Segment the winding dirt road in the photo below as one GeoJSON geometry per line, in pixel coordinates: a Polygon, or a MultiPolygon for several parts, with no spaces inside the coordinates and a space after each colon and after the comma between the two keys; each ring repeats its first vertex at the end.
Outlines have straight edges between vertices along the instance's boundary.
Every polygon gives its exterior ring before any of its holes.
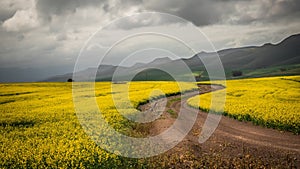
{"type": "MultiPolygon", "coordinates": [[[[208,140],[202,144],[198,143],[199,136],[204,123],[207,117],[207,113],[189,107],[186,102],[189,98],[197,94],[197,92],[182,100],[176,99],[181,96],[173,96],[168,98],[169,104],[160,118],[150,123],[148,135],[153,136],[158,134],[169,128],[173,124],[176,119],[176,113],[179,112],[180,108],[183,113],[193,111],[198,113],[196,121],[192,129],[184,139],[175,147],[164,154],[156,158],[162,158],[163,155],[166,159],[178,159],[173,161],[169,161],[166,168],[181,168],[197,166],[203,164],[216,167],[243,168],[300,168],[300,136],[289,132],[286,132],[254,125],[250,122],[242,122],[223,116],[216,130],[208,140]]],[[[214,86],[206,85],[199,85],[201,94],[222,89],[223,87],[215,85],[214,86]]],[[[147,104],[140,107],[143,111],[144,110],[150,107],[147,104]]]]}

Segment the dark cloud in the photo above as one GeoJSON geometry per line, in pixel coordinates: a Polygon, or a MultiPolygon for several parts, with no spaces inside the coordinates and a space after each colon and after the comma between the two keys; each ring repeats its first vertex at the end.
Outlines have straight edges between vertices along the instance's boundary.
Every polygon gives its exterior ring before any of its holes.
{"type": "Polygon", "coordinates": [[[299,13],[300,9],[300,1],[296,0],[269,0],[259,1],[257,0],[253,2],[244,1],[246,2],[236,4],[235,7],[235,11],[231,17],[235,17],[235,20],[232,20],[232,23],[239,24],[250,24],[254,22],[257,23],[265,23],[280,22],[292,19],[298,18],[300,17],[299,13]]]}
{"type": "Polygon", "coordinates": [[[78,8],[89,6],[91,5],[96,7],[100,5],[103,1],[95,0],[88,0],[84,1],[80,0],[37,0],[36,7],[39,12],[45,15],[61,15],[66,13],[73,12],[78,8]]]}
{"type": "Polygon", "coordinates": [[[177,3],[172,3],[172,0],[168,0],[161,4],[160,5],[159,1],[153,1],[147,2],[145,0],[145,7],[150,10],[156,10],[154,11],[164,12],[176,15],[190,21],[199,26],[208,25],[220,22],[224,17],[229,15],[235,11],[231,10],[235,7],[232,6],[232,1],[215,1],[217,0],[209,1],[204,1],[200,0],[200,1],[193,0],[181,1],[177,3]]]}
{"type": "Polygon", "coordinates": [[[231,12],[232,14],[231,5],[228,4],[224,2],[200,1],[191,1],[191,2],[185,5],[182,9],[177,12],[178,15],[188,20],[193,22],[196,25],[208,25],[216,23],[222,21],[222,20],[226,13],[226,15],[230,15],[231,12]]]}
{"type": "Polygon", "coordinates": [[[40,19],[44,20],[42,21],[51,22],[52,20],[52,16],[54,15],[58,16],[63,17],[66,15],[75,13],[77,9],[92,6],[96,8],[102,8],[102,6],[105,1],[97,0],[50,0],[36,0],[36,8],[38,12],[40,19]]]}
{"type": "Polygon", "coordinates": [[[0,21],[2,21],[2,22],[10,18],[15,14],[16,10],[9,10],[1,9],[0,12],[0,21]]]}
{"type": "Polygon", "coordinates": [[[229,23],[234,24],[250,24],[253,22],[270,22],[282,19],[282,18],[291,17],[295,18],[299,17],[300,5],[300,1],[296,0],[264,0],[266,1],[256,0],[251,1],[249,0],[212,0],[208,1],[198,0],[190,0],[175,2],[172,0],[165,0],[162,4],[159,0],[149,1],[144,0],[145,8],[149,10],[153,10],[161,12],[165,12],[173,14],[188,20],[192,22],[198,26],[203,26],[215,24],[229,23]]]}
{"type": "MultiPolygon", "coordinates": [[[[7,68],[3,74],[9,74],[13,72],[15,67],[23,68],[15,74],[20,74],[20,78],[27,75],[19,73],[28,68],[33,68],[35,72],[40,72],[37,70],[43,70],[50,65],[58,66],[55,68],[50,68],[45,71],[57,74],[61,74],[62,70],[67,71],[72,70],[75,61],[82,46],[92,33],[111,21],[120,17],[129,15],[139,12],[162,12],[176,15],[189,21],[200,27],[203,32],[207,35],[216,46],[217,49],[225,48],[238,47],[248,45],[260,45],[266,42],[276,42],[289,35],[299,33],[300,1],[296,0],[184,0],[128,0],[124,1],[120,0],[0,0],[0,38],[4,43],[0,43],[0,69],[7,68]]],[[[177,24],[183,22],[173,17],[154,17],[150,14],[143,17],[130,17],[114,23],[113,27],[119,28],[117,29],[108,29],[104,31],[103,36],[104,46],[118,40],[123,32],[135,32],[134,28],[138,28],[143,29],[152,26],[151,29],[160,30],[165,29],[169,32],[183,31],[181,29],[191,24],[177,24]],[[175,29],[169,29],[173,26],[175,29]],[[176,25],[169,25],[175,23],[176,25]]],[[[193,33],[187,31],[185,36],[192,37],[190,41],[193,42],[193,38],[197,38],[193,33]]],[[[133,41],[132,45],[139,45],[139,41],[135,44],[133,41]]],[[[38,78],[49,74],[44,73],[38,78]]],[[[28,72],[28,77],[33,75],[28,72]]]]}
{"type": "Polygon", "coordinates": [[[264,13],[265,12],[267,13],[266,18],[267,19],[273,20],[279,18],[281,18],[289,16],[299,16],[300,12],[300,1],[298,0],[278,0],[274,2],[270,0],[268,1],[261,1],[265,3],[260,7],[260,13],[264,13]]]}
{"type": "Polygon", "coordinates": [[[96,8],[97,9],[102,10],[112,16],[117,13],[121,13],[126,10],[131,6],[136,5],[141,3],[141,1],[139,0],[128,0],[124,1],[118,0],[114,1],[106,0],[37,0],[36,7],[41,17],[47,20],[51,20],[51,16],[53,15],[57,15],[62,16],[66,14],[71,14],[76,12],[79,8],[92,7],[96,8]]]}
{"type": "MultiPolygon", "coordinates": [[[[183,18],[194,23],[196,26],[202,26],[225,23],[236,24],[249,24],[253,22],[270,22],[282,19],[282,18],[289,17],[294,18],[299,16],[300,6],[300,0],[263,0],[265,1],[257,0],[212,0],[208,1],[200,0],[188,0],[184,1],[178,0],[163,0],[165,1],[155,0],[148,1],[146,0],[130,0],[124,1],[118,0],[114,1],[108,0],[84,0],[86,1],[78,0],[36,0],[36,7],[40,17],[47,21],[51,21],[52,15],[58,15],[62,17],[66,14],[71,14],[76,12],[79,8],[92,7],[102,10],[106,13],[113,19],[123,15],[130,7],[136,6],[137,8],[135,12],[149,11],[169,13],[183,18]]],[[[129,29],[135,26],[139,27],[142,26],[150,26],[147,24],[129,23],[132,25],[121,24],[119,28],[129,29]]],[[[0,19],[9,17],[13,14],[6,11],[6,14],[2,14],[2,16],[0,11],[0,19]]],[[[155,25],[160,21],[156,20],[151,22],[155,25]]],[[[161,20],[161,24],[168,23],[166,20],[161,20]]]]}

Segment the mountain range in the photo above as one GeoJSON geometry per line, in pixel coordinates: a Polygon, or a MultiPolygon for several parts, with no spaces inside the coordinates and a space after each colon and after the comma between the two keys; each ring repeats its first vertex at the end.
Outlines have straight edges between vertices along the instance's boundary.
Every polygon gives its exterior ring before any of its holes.
{"type": "MultiPolygon", "coordinates": [[[[73,73],[68,73],[63,75],[59,75],[48,78],[42,81],[67,81],[67,79],[74,78],[75,81],[111,81],[116,70],[121,73],[115,77],[118,80],[126,80],[130,79],[137,80],[174,80],[174,77],[168,74],[168,72],[185,77],[186,70],[177,69],[185,63],[195,76],[199,76],[203,80],[208,79],[208,75],[205,66],[213,66],[218,64],[216,54],[218,55],[223,65],[227,78],[233,78],[231,71],[240,71],[244,74],[240,77],[253,77],[277,75],[296,74],[300,74],[300,33],[289,37],[276,44],[267,43],[261,46],[252,46],[236,48],[233,48],[221,50],[216,53],[209,52],[201,52],[187,59],[182,59],[172,60],[166,57],[164,58],[158,58],[148,63],[138,63],[130,67],[126,67],[110,65],[102,65],[97,68],[91,68],[75,73],[76,76],[73,77],[73,73]],[[206,61],[204,66],[202,59],[206,61]],[[96,79],[94,76],[96,71],[96,79]]],[[[184,78],[180,80],[188,80],[184,78]]]]}

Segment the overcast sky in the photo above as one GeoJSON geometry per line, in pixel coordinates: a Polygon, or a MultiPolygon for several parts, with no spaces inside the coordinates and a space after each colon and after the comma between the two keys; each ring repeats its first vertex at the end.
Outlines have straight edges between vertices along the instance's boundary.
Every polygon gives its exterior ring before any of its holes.
{"type": "MultiPolygon", "coordinates": [[[[110,47],[122,37],[139,32],[169,32],[172,36],[177,34],[191,43],[195,41],[196,50],[212,51],[211,47],[205,45],[206,42],[202,41],[203,37],[196,36],[190,29],[197,27],[217,50],[227,48],[254,45],[261,45],[268,42],[276,43],[293,34],[300,33],[300,0],[294,0],[178,0],[129,0],[123,1],[117,0],[0,0],[0,7],[0,81],[31,81],[43,79],[53,75],[62,74],[73,71],[74,65],[81,49],[92,35],[102,27],[102,31],[98,32],[96,40],[101,41],[96,46],[97,50],[92,53],[86,64],[81,64],[87,67],[94,63],[93,56],[100,55],[110,47]],[[171,14],[187,20],[185,21],[164,15],[146,15],[137,18],[139,12],[159,12],[171,14]],[[136,16],[114,21],[119,17],[136,16]]],[[[114,49],[114,54],[103,60],[108,64],[117,64],[118,57],[128,56],[128,50],[148,48],[144,45],[155,43],[160,45],[152,47],[162,46],[168,49],[172,43],[168,38],[147,35],[147,37],[133,38],[128,40],[114,49]]],[[[188,58],[188,53],[182,54],[174,42],[172,53],[188,58]]],[[[139,62],[153,60],[153,57],[147,56],[148,60],[139,60],[135,55],[134,58],[139,62]]],[[[89,55],[89,52],[83,54],[89,55]]]]}

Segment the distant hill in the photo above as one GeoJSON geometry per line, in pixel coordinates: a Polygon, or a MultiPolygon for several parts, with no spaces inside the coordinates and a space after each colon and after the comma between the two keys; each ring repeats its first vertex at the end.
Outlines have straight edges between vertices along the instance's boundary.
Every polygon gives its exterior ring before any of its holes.
{"type": "Polygon", "coordinates": [[[294,64],[300,64],[300,34],[297,35],[293,35],[285,39],[281,42],[277,44],[271,44],[269,43],[259,47],[248,47],[222,50],[218,52],[221,60],[225,68],[242,69],[254,69],[267,67],[274,66],[294,64]]]}
{"type": "MultiPolygon", "coordinates": [[[[240,70],[246,73],[244,77],[249,77],[247,76],[255,77],[266,76],[300,74],[299,68],[300,60],[300,50],[299,46],[300,42],[300,34],[296,34],[298,35],[293,35],[283,40],[277,44],[272,44],[268,43],[261,46],[253,46],[221,50],[217,52],[221,60],[226,73],[227,78],[231,78],[231,72],[234,70],[240,70]],[[284,69],[288,69],[283,72],[284,69]],[[278,69],[273,69],[276,67],[278,69]]],[[[208,58],[214,53],[208,53],[202,52],[191,58],[185,60],[185,61],[193,71],[197,71],[204,72],[203,75],[207,77],[207,73],[205,72],[205,68],[203,64],[199,58],[208,58]]],[[[211,63],[215,62],[214,60],[210,60],[211,63]]]]}
{"type": "MultiPolygon", "coordinates": [[[[80,79],[80,81],[91,81],[95,79],[95,77],[94,73],[96,72],[96,80],[109,81],[110,81],[113,74],[117,68],[117,66],[109,65],[101,65],[101,67],[97,68],[89,68],[87,69],[76,73],[77,79],[80,79]],[[100,77],[102,78],[99,78],[100,77]]],[[[57,82],[55,81],[62,82],[67,81],[67,79],[73,78],[73,73],[66,73],[68,74],[54,76],[42,81],[51,82],[57,82]]],[[[119,69],[122,69],[124,67],[119,67],[119,69]]],[[[126,69],[125,66],[124,69],[126,69]]]]}
{"type": "MultiPolygon", "coordinates": [[[[217,52],[225,70],[227,78],[231,78],[231,71],[236,70],[243,71],[245,77],[247,77],[293,74],[300,74],[300,46],[299,48],[300,40],[300,34],[293,35],[283,40],[277,44],[265,44],[261,46],[253,46],[221,50],[217,52]]],[[[214,53],[199,52],[198,54],[187,59],[172,60],[168,58],[158,58],[149,63],[138,63],[130,67],[119,67],[111,65],[102,65],[98,68],[90,68],[76,73],[77,77],[75,77],[81,81],[86,81],[95,80],[93,73],[97,70],[96,81],[111,81],[114,73],[117,68],[119,69],[121,73],[118,80],[126,80],[130,75],[137,74],[132,80],[174,80],[167,73],[157,69],[161,68],[169,70],[176,74],[185,73],[177,69],[182,65],[183,61],[195,74],[200,74],[203,80],[207,79],[207,75],[205,67],[200,58],[209,60],[208,64],[213,65],[216,61],[212,56],[216,54],[214,53]]],[[[65,81],[69,78],[72,78],[72,72],[67,74],[51,77],[42,81],[65,81]]]]}

